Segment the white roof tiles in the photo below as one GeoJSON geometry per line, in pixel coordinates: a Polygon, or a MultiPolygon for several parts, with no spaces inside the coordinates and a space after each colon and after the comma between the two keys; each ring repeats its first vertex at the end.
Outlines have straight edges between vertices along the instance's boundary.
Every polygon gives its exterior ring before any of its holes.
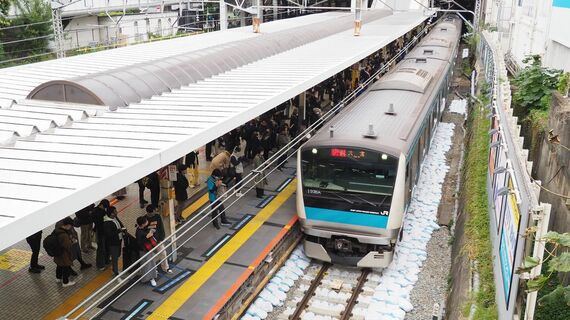
{"type": "MultiPolygon", "coordinates": [[[[46,115],[53,114],[53,123],[61,123],[60,115],[80,111],[93,116],[75,114],[73,123],[62,126],[57,126],[41,133],[16,141],[13,146],[0,148],[0,233],[0,249],[62,218],[155,170],[164,166],[217,137],[310,88],[383,47],[422,22],[426,17],[416,12],[402,12],[364,25],[361,36],[353,37],[351,29],[334,35],[229,71],[225,73],[119,109],[102,112],[99,107],[87,108],[83,105],[70,107],[65,104],[23,101],[35,111],[46,110],[46,115]]],[[[4,131],[0,131],[0,142],[4,137],[4,131]]],[[[17,107],[18,112],[26,109],[17,107]]],[[[323,17],[313,15],[317,20],[323,17]]]]}

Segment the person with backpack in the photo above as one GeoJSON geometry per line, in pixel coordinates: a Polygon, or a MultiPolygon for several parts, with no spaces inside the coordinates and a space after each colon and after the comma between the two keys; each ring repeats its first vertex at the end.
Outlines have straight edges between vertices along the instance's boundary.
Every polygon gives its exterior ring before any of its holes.
{"type": "Polygon", "coordinates": [[[217,216],[220,215],[221,221],[222,226],[231,226],[225,215],[223,204],[220,204],[218,198],[218,188],[222,187],[223,182],[222,179],[222,172],[218,169],[214,169],[211,174],[208,178],[207,183],[208,191],[208,195],[212,212],[212,220],[213,224],[216,229],[220,229],[217,216]]]}
{"type": "Polygon", "coordinates": [[[117,276],[119,273],[118,264],[118,260],[121,253],[123,234],[126,230],[121,222],[117,216],[118,213],[116,207],[110,206],[107,214],[104,218],[104,231],[105,241],[108,247],[111,258],[112,267],[114,276],[117,276]]]}
{"type": "MultiPolygon", "coordinates": [[[[80,270],[84,270],[90,268],[92,265],[84,261],[82,257],[81,248],[79,242],[79,237],[77,231],[74,229],[79,226],[79,219],[73,219],[73,227],[70,229],[68,231],[71,242],[72,260],[73,261],[77,260],[81,264],[80,270]]],[[[70,276],[77,276],[78,274],[70,267],[70,276]]],[[[56,223],[55,226],[56,229],[61,226],[63,220],[56,223]]]]}
{"type": "Polygon", "coordinates": [[[54,261],[56,265],[56,278],[58,282],[62,281],[62,286],[66,287],[75,285],[75,282],[69,279],[72,271],[71,267],[73,263],[72,243],[70,235],[70,231],[73,227],[73,219],[66,217],[58,223],[59,225],[53,232],[53,233],[44,240],[44,247],[48,253],[54,257],[54,261]]]}
{"type": "Polygon", "coordinates": [[[41,248],[42,234],[42,230],[41,230],[25,238],[30,247],[32,251],[30,266],[28,270],[31,273],[41,273],[45,268],[45,266],[38,264],[39,253],[41,248]]]}
{"type": "Polygon", "coordinates": [[[154,236],[157,242],[157,246],[159,247],[157,252],[164,250],[157,255],[161,262],[160,262],[162,270],[166,273],[172,273],[172,270],[170,269],[167,257],[167,253],[162,243],[161,243],[165,238],[165,231],[163,223],[161,216],[157,213],[156,208],[152,205],[148,205],[146,208],[146,215],[148,223],[148,227],[150,230],[154,230],[154,236]]]}
{"type": "MultiPolygon", "coordinates": [[[[136,236],[137,242],[140,252],[140,256],[144,255],[149,251],[153,249],[157,244],[156,240],[154,237],[155,231],[148,228],[149,223],[146,216],[141,216],[137,218],[137,225],[136,236]]],[[[156,287],[157,283],[156,282],[157,275],[156,265],[153,256],[147,256],[144,262],[142,262],[143,266],[141,270],[141,277],[140,281],[143,283],[150,282],[151,286],[156,287]]]]}

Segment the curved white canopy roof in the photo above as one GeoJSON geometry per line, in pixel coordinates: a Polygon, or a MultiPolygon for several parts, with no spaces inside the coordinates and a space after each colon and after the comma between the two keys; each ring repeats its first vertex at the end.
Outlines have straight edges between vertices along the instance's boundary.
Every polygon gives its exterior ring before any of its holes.
{"type": "MultiPolygon", "coordinates": [[[[12,146],[0,147],[0,234],[0,250],[45,227],[153,171],[166,165],[215,138],[286,101],[373,53],[421,23],[426,17],[417,12],[401,12],[363,25],[361,36],[356,37],[348,30],[180,88],[113,111],[102,111],[103,107],[23,100],[8,110],[31,111],[45,111],[45,116],[58,125],[63,122],[62,115],[68,115],[75,121],[17,140],[12,146]]],[[[23,76],[31,73],[30,68],[18,68],[0,72],[0,82],[9,74],[33,90],[35,79],[28,81],[23,76]]],[[[322,19],[331,15],[325,14],[280,21],[297,25],[304,19],[322,19]]],[[[78,57],[55,61],[64,68],[67,60],[72,66],[78,57]]],[[[7,139],[13,139],[8,131],[7,139]]],[[[27,94],[26,90],[17,98],[27,94]]]]}

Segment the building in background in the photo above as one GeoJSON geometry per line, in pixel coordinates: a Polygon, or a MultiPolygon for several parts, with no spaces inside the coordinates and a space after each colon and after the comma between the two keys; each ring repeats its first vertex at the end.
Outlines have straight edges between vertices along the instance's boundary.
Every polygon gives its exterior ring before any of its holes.
{"type": "Polygon", "coordinates": [[[485,21],[488,27],[497,29],[499,33],[503,50],[508,53],[507,59],[510,64],[520,68],[523,64],[523,59],[527,56],[533,54],[539,54],[542,58],[544,65],[546,66],[570,71],[570,34],[569,30],[570,12],[570,0],[510,0],[502,1],[495,0],[485,2],[485,21]]]}

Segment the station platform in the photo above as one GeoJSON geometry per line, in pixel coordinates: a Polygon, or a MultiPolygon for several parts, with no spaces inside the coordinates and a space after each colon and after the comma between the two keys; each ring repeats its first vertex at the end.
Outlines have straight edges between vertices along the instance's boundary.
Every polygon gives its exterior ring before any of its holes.
{"type": "MultiPolygon", "coordinates": [[[[296,222],[294,192],[296,188],[294,181],[295,171],[293,158],[282,171],[274,171],[268,178],[264,199],[256,198],[253,188],[235,204],[226,210],[226,215],[232,226],[216,230],[211,224],[184,245],[179,247],[176,261],[170,263],[173,274],[159,273],[158,286],[154,288],[147,284],[137,284],[123,296],[106,308],[107,300],[98,306],[103,311],[96,319],[131,319],[142,318],[165,319],[196,319],[211,318],[220,310],[279,241],[296,222]]],[[[62,288],[55,280],[55,263],[42,249],[39,262],[47,268],[40,274],[32,274],[28,272],[31,249],[24,240],[0,253],[0,318],[21,319],[59,319],[112,278],[112,270],[99,271],[95,266],[95,250],[83,255],[83,259],[94,266],[80,272],[78,262],[73,269],[80,275],[74,278],[77,284],[71,287],[62,288]],[[33,302],[31,297],[42,297],[33,302]]],[[[139,207],[138,186],[135,182],[128,186],[126,198],[118,202],[112,195],[108,198],[119,211],[119,217],[132,235],[136,231],[135,219],[146,212],[139,207]]],[[[182,216],[187,219],[208,204],[205,182],[210,172],[203,147],[200,151],[200,183],[194,188],[188,188],[189,200],[182,216]]],[[[43,238],[53,231],[53,226],[43,230],[43,238]]],[[[145,197],[148,202],[150,196],[149,191],[145,189],[145,197]]],[[[163,218],[166,230],[168,226],[168,218],[163,218]]],[[[185,238],[179,238],[178,243],[185,242],[185,238]]]]}
{"type": "MultiPolygon", "coordinates": [[[[74,286],[63,288],[55,280],[55,265],[52,257],[48,256],[42,248],[40,252],[39,263],[47,268],[40,274],[32,274],[28,272],[29,263],[32,252],[25,239],[0,252],[0,319],[56,319],[70,310],[113,277],[110,268],[104,271],[99,271],[95,266],[95,251],[82,254],[84,260],[88,263],[94,264],[91,268],[79,271],[79,264],[75,262],[74,270],[80,275],[74,279],[78,283],[74,286]]],[[[134,183],[127,187],[127,193],[125,199],[118,201],[112,196],[107,198],[119,210],[119,218],[131,234],[134,234],[137,217],[145,214],[145,209],[139,207],[138,185],[134,183]]],[[[210,162],[206,161],[204,148],[201,148],[199,155],[199,163],[200,183],[194,188],[188,188],[189,199],[197,201],[188,201],[188,207],[183,211],[182,216],[188,216],[207,201],[203,196],[205,189],[205,182],[209,173],[210,162]]],[[[53,225],[43,230],[43,239],[53,231],[53,225]]],[[[145,193],[146,200],[150,202],[150,192],[146,188],[145,193]]],[[[169,226],[167,218],[163,218],[166,230],[169,226]]],[[[70,212],[69,216],[74,216],[74,212],[70,212]]],[[[76,227],[76,231],[80,234],[80,230],[76,227]]]]}
{"type": "MultiPolygon", "coordinates": [[[[204,230],[178,249],[178,259],[171,265],[173,275],[159,274],[158,285],[154,288],[147,284],[138,284],[104,310],[96,319],[212,319],[247,279],[255,268],[265,259],[267,255],[297,221],[294,193],[296,189],[295,167],[285,167],[282,172],[276,171],[269,177],[264,199],[256,198],[255,191],[250,191],[231,207],[226,209],[226,215],[232,226],[216,230],[211,224],[206,226],[204,230]]],[[[107,303],[103,303],[97,307],[104,308],[107,303]]],[[[185,238],[179,238],[178,243],[184,242],[185,238]]],[[[206,223],[196,226],[198,229],[206,223]]],[[[124,284],[129,286],[133,282],[124,284]]]]}

